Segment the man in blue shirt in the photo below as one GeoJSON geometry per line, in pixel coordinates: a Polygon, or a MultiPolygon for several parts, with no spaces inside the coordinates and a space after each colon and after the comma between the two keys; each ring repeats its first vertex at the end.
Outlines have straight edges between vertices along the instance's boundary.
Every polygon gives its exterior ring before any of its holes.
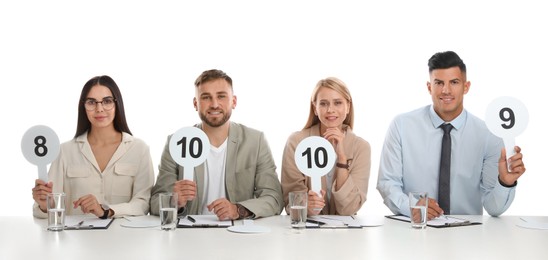
{"type": "Polygon", "coordinates": [[[465,110],[463,106],[463,97],[469,90],[471,84],[466,77],[466,66],[454,51],[435,53],[428,61],[430,80],[426,85],[432,98],[432,104],[397,116],[392,122],[387,132],[382,152],[377,187],[385,203],[394,214],[410,215],[408,193],[412,191],[427,191],[429,196],[428,211],[428,220],[444,214],[460,214],[483,215],[483,207],[491,216],[498,216],[508,209],[513,200],[518,179],[525,171],[520,148],[516,146],[514,155],[507,161],[503,141],[491,133],[483,121],[465,110]],[[452,144],[450,170],[450,213],[444,211],[438,204],[438,183],[440,172],[440,159],[443,131],[440,126],[449,123],[453,126],[450,136],[452,144]]]}

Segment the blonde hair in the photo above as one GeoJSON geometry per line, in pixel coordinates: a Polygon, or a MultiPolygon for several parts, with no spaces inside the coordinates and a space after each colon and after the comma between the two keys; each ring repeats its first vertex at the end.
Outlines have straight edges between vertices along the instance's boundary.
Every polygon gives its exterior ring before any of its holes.
{"type": "Polygon", "coordinates": [[[322,88],[326,88],[331,89],[341,94],[346,100],[350,104],[349,113],[347,114],[343,124],[347,125],[351,128],[353,128],[354,114],[352,99],[350,92],[345,83],[339,79],[335,77],[329,77],[318,81],[313,91],[310,102],[310,107],[309,116],[306,124],[303,129],[307,129],[319,123],[320,121],[318,117],[314,112],[314,104],[316,100],[318,92],[322,88]]]}

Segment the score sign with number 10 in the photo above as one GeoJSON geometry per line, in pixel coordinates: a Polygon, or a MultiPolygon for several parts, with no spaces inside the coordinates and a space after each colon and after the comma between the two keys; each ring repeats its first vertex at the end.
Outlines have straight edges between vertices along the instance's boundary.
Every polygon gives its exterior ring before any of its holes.
{"type": "Polygon", "coordinates": [[[189,180],[193,180],[194,167],[203,163],[208,157],[210,150],[210,143],[207,136],[200,128],[194,127],[186,127],[178,130],[172,135],[169,141],[169,148],[170,154],[174,161],[185,169],[184,179],[189,180]]]}
{"type": "Polygon", "coordinates": [[[312,190],[319,193],[321,189],[321,177],[328,173],[331,171],[337,158],[335,151],[331,143],[323,137],[315,136],[311,136],[302,140],[296,147],[294,156],[296,165],[301,172],[311,178],[312,186],[312,190]]]}

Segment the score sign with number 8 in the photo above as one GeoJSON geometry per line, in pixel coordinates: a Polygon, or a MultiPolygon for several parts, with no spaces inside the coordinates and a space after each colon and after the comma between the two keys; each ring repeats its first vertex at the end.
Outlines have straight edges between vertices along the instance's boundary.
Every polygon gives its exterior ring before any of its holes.
{"type": "Polygon", "coordinates": [[[178,130],[171,137],[169,143],[169,148],[170,154],[174,161],[185,168],[184,179],[193,180],[193,168],[203,163],[208,157],[210,149],[210,143],[206,134],[200,129],[196,127],[186,127],[178,130]],[[187,174],[186,169],[190,169],[187,174]]]}
{"type": "Polygon", "coordinates": [[[42,125],[37,125],[28,129],[23,136],[21,143],[21,149],[24,156],[28,161],[38,167],[38,177],[45,182],[48,182],[47,171],[47,165],[54,161],[58,156],[60,148],[60,143],[57,134],[49,127],[42,125]]]}
{"type": "Polygon", "coordinates": [[[331,171],[337,158],[333,147],[329,141],[322,137],[316,136],[311,136],[302,140],[296,147],[294,156],[296,165],[301,172],[311,178],[312,185],[312,189],[320,194],[321,186],[321,177],[328,173],[331,171]]]}

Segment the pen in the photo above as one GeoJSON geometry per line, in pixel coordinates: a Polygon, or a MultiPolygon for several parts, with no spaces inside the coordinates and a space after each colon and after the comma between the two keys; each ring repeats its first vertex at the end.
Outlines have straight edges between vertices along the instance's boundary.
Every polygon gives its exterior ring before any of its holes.
{"type": "Polygon", "coordinates": [[[83,225],[84,221],[84,220],[81,221],[74,227],[78,229],[83,225]]]}
{"type": "Polygon", "coordinates": [[[79,227],[81,226],[68,226],[64,228],[67,230],[81,230],[94,229],[94,226],[92,225],[82,225],[84,226],[79,227]]]}
{"type": "Polygon", "coordinates": [[[306,222],[320,225],[324,225],[327,223],[319,221],[311,219],[307,219],[306,222]]]}
{"type": "Polygon", "coordinates": [[[194,224],[191,226],[196,227],[219,227],[219,225],[217,224],[194,224]]]}
{"type": "Polygon", "coordinates": [[[192,217],[188,215],[187,214],[187,219],[193,223],[196,223],[196,220],[192,217]]]}
{"type": "Polygon", "coordinates": [[[470,221],[467,220],[463,222],[446,223],[445,222],[445,226],[466,226],[471,224],[470,221]]]}
{"type": "Polygon", "coordinates": [[[71,226],[65,226],[65,229],[70,230],[89,229],[93,229],[95,227],[92,225],[83,225],[84,223],[84,219],[76,224],[71,226]]]}

